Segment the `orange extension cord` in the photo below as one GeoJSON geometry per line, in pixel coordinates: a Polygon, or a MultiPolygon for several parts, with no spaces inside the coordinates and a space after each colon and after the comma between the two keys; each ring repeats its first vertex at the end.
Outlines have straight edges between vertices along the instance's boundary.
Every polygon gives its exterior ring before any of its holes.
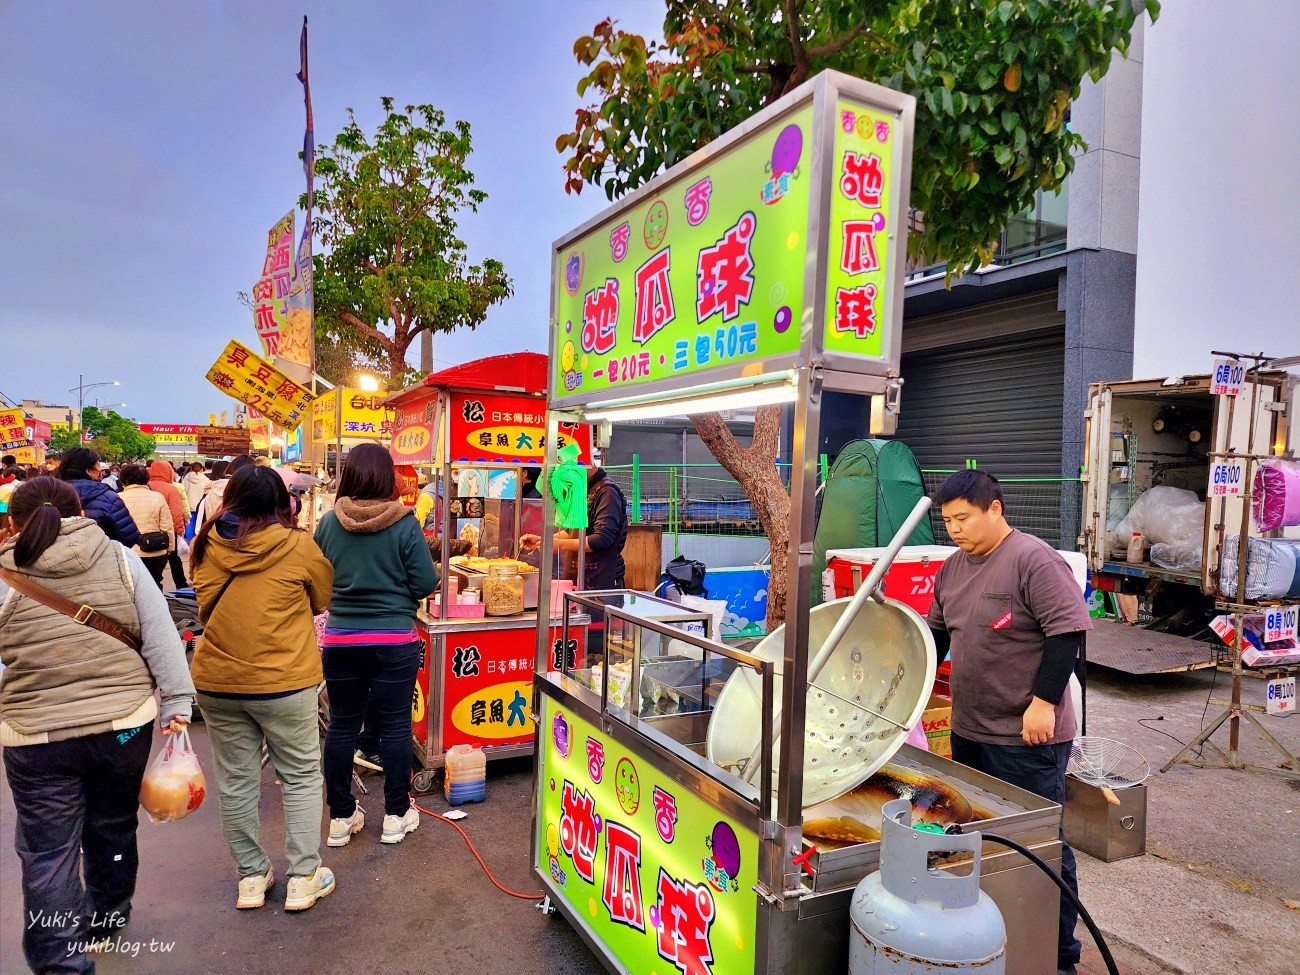
{"type": "Polygon", "coordinates": [[[464,839],[473,855],[493,885],[506,894],[516,898],[535,901],[541,900],[544,896],[542,892],[532,893],[521,893],[508,888],[498,881],[477,850],[465,830],[455,821],[448,819],[444,816],[421,806],[412,799],[412,805],[423,814],[442,821],[453,827],[464,839]]]}

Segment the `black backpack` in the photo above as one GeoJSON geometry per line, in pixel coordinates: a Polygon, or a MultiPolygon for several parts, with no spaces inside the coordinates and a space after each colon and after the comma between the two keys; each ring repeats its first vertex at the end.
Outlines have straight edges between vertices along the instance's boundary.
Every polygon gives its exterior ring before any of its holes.
{"type": "Polygon", "coordinates": [[[706,564],[697,560],[692,560],[679,555],[667,564],[662,578],[675,587],[683,595],[708,597],[708,591],[703,585],[707,570],[706,564]]]}

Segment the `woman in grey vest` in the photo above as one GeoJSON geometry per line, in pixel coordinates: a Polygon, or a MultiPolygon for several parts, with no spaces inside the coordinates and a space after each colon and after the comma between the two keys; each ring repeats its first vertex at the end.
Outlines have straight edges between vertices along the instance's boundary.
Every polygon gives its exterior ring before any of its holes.
{"type": "Polygon", "coordinates": [[[0,654],[6,669],[0,689],[0,746],[17,816],[15,845],[21,863],[24,901],[23,945],[27,963],[36,974],[94,972],[86,947],[114,934],[129,921],[138,865],[136,837],[138,796],[151,745],[148,727],[159,716],[164,735],[182,730],[189,721],[194,693],[182,645],[163,596],[138,556],[108,538],[95,522],[82,516],[82,504],[71,484],[41,476],[16,489],[9,509],[18,534],[0,535],[0,654]],[[27,592],[46,598],[52,593],[115,622],[139,643],[140,649],[51,607],[27,592]]]}

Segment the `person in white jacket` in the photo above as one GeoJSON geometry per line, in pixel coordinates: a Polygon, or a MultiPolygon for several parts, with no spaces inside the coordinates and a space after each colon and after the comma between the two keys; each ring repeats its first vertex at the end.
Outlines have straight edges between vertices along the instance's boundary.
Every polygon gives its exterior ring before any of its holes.
{"type": "Polygon", "coordinates": [[[206,521],[216,516],[221,508],[223,495],[230,478],[242,468],[255,464],[249,455],[240,455],[230,461],[223,474],[218,474],[216,464],[213,471],[216,477],[200,506],[194,525],[194,533],[196,537],[206,521]]]}
{"type": "Polygon", "coordinates": [[[201,503],[211,487],[211,482],[205,472],[202,464],[192,463],[181,481],[183,487],[182,493],[187,503],[190,512],[190,516],[187,534],[187,539],[192,539],[196,530],[195,524],[201,503]]]}

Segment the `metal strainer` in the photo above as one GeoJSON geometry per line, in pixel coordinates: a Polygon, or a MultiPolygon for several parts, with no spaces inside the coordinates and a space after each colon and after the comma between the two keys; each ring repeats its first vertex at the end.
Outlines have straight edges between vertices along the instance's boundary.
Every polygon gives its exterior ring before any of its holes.
{"type": "Polygon", "coordinates": [[[1074,740],[1067,769],[1068,774],[1085,783],[1100,789],[1111,804],[1120,804],[1113,791],[1140,785],[1150,774],[1149,763],[1135,748],[1122,742],[1095,736],[1087,736],[1074,740]]]}

